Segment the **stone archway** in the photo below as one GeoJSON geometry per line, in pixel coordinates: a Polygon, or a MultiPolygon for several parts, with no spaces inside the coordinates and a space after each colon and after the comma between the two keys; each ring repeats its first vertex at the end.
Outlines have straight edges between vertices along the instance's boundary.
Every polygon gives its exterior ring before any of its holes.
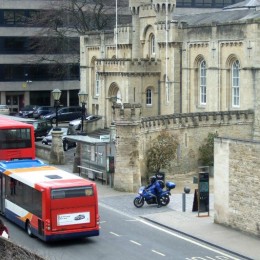
{"type": "Polygon", "coordinates": [[[108,103],[109,101],[107,108],[108,106],[108,111],[107,118],[109,118],[108,122],[109,126],[114,120],[114,115],[115,113],[113,107],[113,102],[122,104],[120,103],[124,102],[122,101],[122,97],[120,89],[117,83],[115,82],[114,82],[109,86],[108,93],[108,103]]]}

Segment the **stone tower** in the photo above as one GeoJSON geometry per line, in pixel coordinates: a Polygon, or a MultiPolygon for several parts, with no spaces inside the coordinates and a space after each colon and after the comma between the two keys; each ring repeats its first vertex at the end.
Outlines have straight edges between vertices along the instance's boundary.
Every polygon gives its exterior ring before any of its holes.
{"type": "Polygon", "coordinates": [[[117,104],[114,111],[115,115],[116,136],[115,137],[116,155],[114,181],[114,187],[116,190],[130,192],[137,191],[141,184],[140,162],[139,158],[140,144],[140,128],[141,104],[134,104],[124,103],[122,108],[121,104],[117,104]]]}
{"type": "Polygon", "coordinates": [[[129,5],[132,16],[132,26],[133,30],[132,39],[132,58],[137,59],[141,57],[142,49],[142,42],[139,40],[142,39],[142,35],[144,32],[145,28],[142,27],[141,18],[147,18],[149,24],[151,17],[155,18],[153,22],[155,23],[167,20],[166,19],[166,14],[170,18],[175,8],[176,4],[176,0],[129,0],[129,5]],[[166,9],[166,5],[169,7],[166,9]]]}

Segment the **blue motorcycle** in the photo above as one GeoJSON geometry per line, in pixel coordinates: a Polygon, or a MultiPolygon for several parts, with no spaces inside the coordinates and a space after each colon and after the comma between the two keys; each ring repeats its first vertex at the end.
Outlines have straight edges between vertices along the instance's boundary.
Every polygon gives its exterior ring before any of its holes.
{"type": "MultiPolygon", "coordinates": [[[[135,198],[133,202],[135,206],[135,207],[140,208],[144,205],[145,202],[150,205],[151,204],[158,204],[157,202],[157,198],[156,194],[152,193],[149,189],[144,186],[143,186],[139,188],[138,196],[136,197],[135,198]]],[[[166,182],[165,187],[166,187],[165,191],[164,188],[160,195],[160,201],[162,206],[166,206],[169,204],[170,200],[170,195],[171,195],[170,191],[176,187],[175,183],[171,182],[166,182]]],[[[164,182],[162,185],[164,186],[164,182]]]]}

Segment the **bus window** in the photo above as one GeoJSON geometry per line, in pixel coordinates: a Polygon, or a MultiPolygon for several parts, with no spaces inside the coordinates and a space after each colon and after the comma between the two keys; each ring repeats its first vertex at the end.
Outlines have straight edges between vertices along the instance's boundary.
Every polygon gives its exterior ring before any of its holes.
{"type": "Polygon", "coordinates": [[[40,218],[42,217],[42,193],[37,190],[25,184],[19,182],[10,177],[6,176],[6,191],[10,191],[6,193],[6,198],[17,205],[32,213],[40,218]]]}
{"type": "Polygon", "coordinates": [[[30,159],[35,159],[35,145],[34,130],[33,125],[24,123],[22,122],[0,116],[0,161],[5,160],[30,159]]]}
{"type": "Polygon", "coordinates": [[[86,186],[88,187],[72,188],[60,189],[56,189],[51,191],[51,198],[54,199],[71,198],[80,197],[93,196],[93,188],[90,186],[86,186]]]}

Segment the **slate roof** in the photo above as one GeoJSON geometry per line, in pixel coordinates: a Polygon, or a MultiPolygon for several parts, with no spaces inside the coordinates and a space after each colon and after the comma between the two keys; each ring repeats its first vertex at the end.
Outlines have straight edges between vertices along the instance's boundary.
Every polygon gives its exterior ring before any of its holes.
{"type": "Polygon", "coordinates": [[[196,25],[202,25],[211,24],[214,22],[218,24],[220,24],[238,21],[245,21],[249,19],[253,19],[260,18],[260,11],[258,11],[250,9],[242,9],[238,10],[224,10],[206,13],[203,13],[191,15],[180,15],[174,14],[172,18],[173,21],[185,22],[189,25],[191,26],[196,25]]]}
{"type": "Polygon", "coordinates": [[[225,7],[224,9],[238,9],[251,8],[255,8],[259,6],[260,6],[260,0],[246,0],[244,1],[243,1],[239,3],[225,7]]]}

